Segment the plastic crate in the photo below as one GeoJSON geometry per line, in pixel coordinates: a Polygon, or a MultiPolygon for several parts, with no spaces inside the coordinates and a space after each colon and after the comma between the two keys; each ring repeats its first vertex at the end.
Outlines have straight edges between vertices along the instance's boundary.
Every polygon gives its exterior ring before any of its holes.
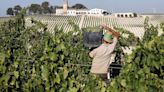
{"type": "Polygon", "coordinates": [[[102,42],[103,33],[102,29],[101,29],[97,27],[93,28],[87,28],[82,30],[85,30],[83,36],[84,46],[90,48],[94,48],[100,46],[102,42]]]}

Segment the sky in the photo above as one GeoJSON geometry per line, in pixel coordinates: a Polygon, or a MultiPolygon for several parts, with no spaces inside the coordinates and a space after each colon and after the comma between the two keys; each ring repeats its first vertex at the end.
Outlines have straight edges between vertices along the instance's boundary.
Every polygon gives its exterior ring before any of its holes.
{"type": "MultiPolygon", "coordinates": [[[[110,12],[129,12],[146,13],[164,13],[164,0],[68,0],[69,6],[71,6],[77,3],[80,3],[84,5],[88,8],[90,9],[94,8],[98,8],[106,10],[110,12]]],[[[49,4],[54,6],[57,5],[62,5],[63,0],[0,0],[0,16],[5,16],[7,8],[12,7],[14,7],[16,5],[21,5],[21,7],[24,7],[29,6],[33,3],[41,4],[42,2],[47,1],[51,3],[49,4]]]]}

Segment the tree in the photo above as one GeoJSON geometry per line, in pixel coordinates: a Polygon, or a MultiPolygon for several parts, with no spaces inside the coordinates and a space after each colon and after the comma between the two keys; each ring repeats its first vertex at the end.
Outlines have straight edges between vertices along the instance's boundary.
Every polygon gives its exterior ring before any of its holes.
{"type": "Polygon", "coordinates": [[[8,8],[6,12],[8,16],[9,15],[14,15],[14,13],[13,8],[8,8]]]}
{"type": "Polygon", "coordinates": [[[14,14],[17,15],[22,9],[23,8],[19,5],[15,5],[17,6],[14,6],[14,14]]]}
{"type": "Polygon", "coordinates": [[[46,2],[43,2],[41,6],[44,8],[48,8],[49,6],[49,2],[45,1],[46,2]]]}
{"type": "Polygon", "coordinates": [[[42,8],[43,13],[45,14],[50,13],[49,2],[45,1],[46,2],[43,2],[41,6],[42,8]]]}
{"type": "Polygon", "coordinates": [[[37,13],[41,14],[41,6],[38,4],[31,4],[30,8],[29,6],[29,12],[31,13],[35,13],[33,14],[37,13]]]}
{"type": "Polygon", "coordinates": [[[55,8],[52,6],[50,6],[49,11],[50,15],[52,13],[55,13],[55,8]]]}
{"type": "Polygon", "coordinates": [[[82,4],[76,4],[72,6],[72,8],[77,9],[87,9],[87,7],[82,4]]]}
{"type": "Polygon", "coordinates": [[[21,9],[23,8],[19,5],[16,5],[14,8],[14,10],[19,11],[23,10],[21,9]]]}

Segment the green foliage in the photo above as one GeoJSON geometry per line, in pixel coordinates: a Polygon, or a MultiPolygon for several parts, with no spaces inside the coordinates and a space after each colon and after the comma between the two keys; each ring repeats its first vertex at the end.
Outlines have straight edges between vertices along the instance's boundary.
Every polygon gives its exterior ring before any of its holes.
{"type": "Polygon", "coordinates": [[[14,14],[17,15],[22,9],[23,8],[19,5],[15,5],[17,6],[14,6],[13,10],[14,8],[14,14]]]}
{"type": "Polygon", "coordinates": [[[82,33],[79,33],[73,37],[73,33],[80,30],[76,27],[77,30],[66,33],[63,33],[62,30],[55,29],[52,34],[46,31],[46,25],[43,24],[32,19],[33,26],[27,28],[25,25],[24,15],[20,14],[14,19],[4,23],[0,28],[0,43],[1,41],[0,50],[0,92],[7,91],[23,91],[25,92],[34,91],[38,92],[43,91],[48,91],[46,92],[53,91],[51,92],[58,91],[64,92],[68,91],[72,92],[73,91],[82,91],[82,90],[87,92],[92,89],[89,88],[85,89],[87,86],[93,84],[92,86],[98,90],[102,89],[96,85],[103,85],[96,78],[92,79],[91,75],[89,75],[89,67],[72,66],[72,63],[81,63],[86,64],[91,63],[88,54],[89,51],[84,48],[82,44],[82,33]],[[91,79],[93,81],[90,83],[91,79]],[[90,79],[87,77],[90,76],[90,79]]]}
{"type": "Polygon", "coordinates": [[[119,36],[118,42],[115,49],[116,54],[115,61],[117,63],[123,64],[124,62],[124,56],[128,55],[122,51],[124,50],[121,48],[129,48],[131,46],[136,46],[138,44],[139,40],[139,38],[134,36],[134,34],[129,32],[130,31],[125,30],[122,28],[113,28],[116,30],[120,33],[120,38],[119,36]]]}
{"type": "Polygon", "coordinates": [[[13,15],[11,16],[16,15],[21,12],[22,8],[20,5],[15,5],[14,8],[11,8],[11,7],[6,10],[6,14],[9,15],[13,15]]]}
{"type": "Polygon", "coordinates": [[[79,9],[87,9],[87,7],[85,5],[77,3],[77,4],[74,5],[70,8],[79,9]]]}
{"type": "Polygon", "coordinates": [[[49,2],[45,1],[46,2],[42,2],[41,6],[43,9],[42,10],[43,14],[45,14],[50,13],[49,2]]]}
{"type": "Polygon", "coordinates": [[[55,7],[51,6],[50,5],[48,1],[45,1],[40,4],[31,4],[28,8],[27,6],[28,11],[29,9],[28,14],[33,14],[31,15],[36,14],[48,14],[55,13],[55,7]]]}
{"type": "Polygon", "coordinates": [[[159,37],[158,34],[158,28],[153,26],[154,25],[149,26],[148,24],[148,20],[146,18],[145,25],[145,34],[142,40],[137,43],[139,43],[133,51],[133,52],[131,55],[127,56],[125,60],[125,64],[122,69],[120,75],[111,82],[111,85],[109,89],[112,91],[110,92],[163,92],[164,90],[164,56],[164,37],[162,33],[159,37]]]}
{"type": "Polygon", "coordinates": [[[14,15],[14,13],[13,8],[8,8],[6,12],[7,15],[14,15]]]}
{"type": "MultiPolygon", "coordinates": [[[[71,24],[75,27],[72,31],[65,33],[61,30],[55,28],[53,34],[46,31],[47,27],[46,25],[32,19],[33,26],[29,27],[26,27],[24,18],[24,14],[19,14],[16,18],[4,23],[0,28],[0,85],[0,92],[13,91],[20,91],[27,92],[31,91],[38,92],[53,92],[57,91],[62,92],[78,92],[76,91],[89,92],[125,92],[137,91],[141,92],[148,91],[157,92],[155,91],[162,92],[163,90],[163,77],[164,75],[162,67],[163,63],[163,35],[159,36],[154,35],[154,38],[150,36],[149,39],[147,37],[146,41],[139,41],[139,39],[133,36],[135,35],[120,28],[114,28],[119,31],[121,35],[115,51],[117,52],[116,59],[117,63],[122,63],[124,59],[124,66],[119,76],[113,79],[109,87],[105,87],[105,83],[95,75],[89,73],[90,66],[80,66],[77,64],[84,64],[91,65],[91,59],[88,55],[89,51],[88,49],[84,48],[82,39],[83,33],[77,25],[71,24]],[[126,54],[122,50],[120,47],[127,47],[131,45],[137,46],[133,53],[125,58],[126,54]]],[[[157,29],[151,28],[154,32],[157,29]]],[[[161,23],[161,28],[163,27],[161,23]]],[[[88,31],[87,29],[83,31],[88,31]]],[[[151,33],[147,33],[146,35],[151,33]]]]}

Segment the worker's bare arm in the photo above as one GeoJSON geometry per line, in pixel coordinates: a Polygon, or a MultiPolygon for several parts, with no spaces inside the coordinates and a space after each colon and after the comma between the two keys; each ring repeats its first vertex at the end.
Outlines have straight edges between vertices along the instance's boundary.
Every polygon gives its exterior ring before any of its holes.
{"type": "Polygon", "coordinates": [[[115,32],[112,28],[110,28],[107,26],[103,24],[101,25],[100,26],[100,27],[106,30],[107,30],[112,33],[113,36],[117,38],[120,36],[119,32],[115,32]]]}

